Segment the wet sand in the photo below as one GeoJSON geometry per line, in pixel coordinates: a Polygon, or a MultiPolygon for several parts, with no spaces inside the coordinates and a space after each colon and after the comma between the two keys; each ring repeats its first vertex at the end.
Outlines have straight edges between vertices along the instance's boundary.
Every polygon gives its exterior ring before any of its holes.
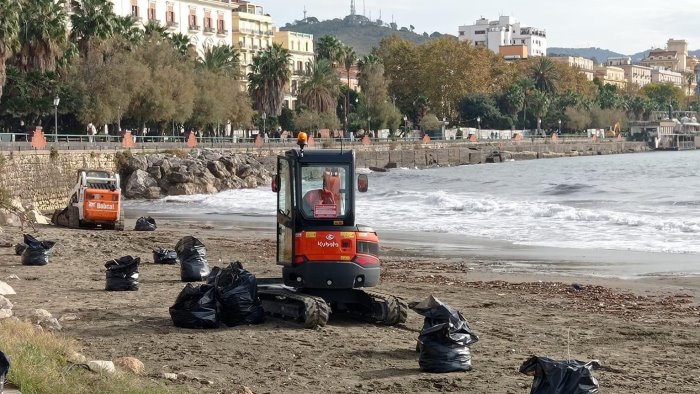
{"type": "MultiPolygon", "coordinates": [[[[527,393],[533,379],[517,372],[521,363],[531,355],[584,360],[599,359],[604,368],[595,372],[605,393],[700,393],[700,364],[696,361],[700,348],[700,308],[697,301],[699,277],[660,276],[628,280],[580,274],[586,269],[560,273],[559,268],[537,273],[526,266],[520,269],[517,262],[547,266],[550,262],[502,249],[503,257],[466,248],[421,247],[419,242],[383,234],[383,281],[379,290],[417,301],[432,294],[461,311],[481,340],[472,346],[474,371],[440,375],[424,373],[418,369],[418,354],[413,351],[423,317],[411,312],[405,326],[387,327],[334,318],[327,327],[308,331],[286,321],[270,318],[263,325],[207,330],[190,330],[173,327],[167,310],[185,284],[180,282],[179,267],[152,265],[152,247],[173,247],[180,237],[193,234],[206,244],[211,267],[238,260],[259,277],[276,277],[280,271],[274,263],[274,230],[244,222],[221,223],[203,218],[192,222],[158,218],[159,229],[153,233],[76,230],[40,227],[34,235],[59,242],[49,265],[42,267],[23,267],[11,248],[0,248],[0,279],[8,282],[19,294],[10,297],[18,317],[26,316],[35,308],[45,308],[56,316],[74,312],[80,319],[64,322],[64,334],[76,338],[86,355],[99,360],[131,355],[142,360],[153,377],[165,372],[187,373],[214,382],[210,385],[191,381],[170,383],[194,392],[233,393],[243,385],[256,393],[335,392],[365,393],[370,392],[405,393],[455,392],[474,393],[527,393]],[[104,262],[128,254],[141,257],[141,288],[138,292],[105,293],[104,262]],[[581,291],[570,286],[574,282],[582,285],[581,291]],[[21,279],[6,279],[15,274],[21,279]]],[[[7,229],[4,238],[16,242],[22,240],[19,229],[7,229]]],[[[129,220],[126,228],[133,228],[134,220],[129,220]]],[[[590,266],[602,265],[592,258],[590,266]]]]}

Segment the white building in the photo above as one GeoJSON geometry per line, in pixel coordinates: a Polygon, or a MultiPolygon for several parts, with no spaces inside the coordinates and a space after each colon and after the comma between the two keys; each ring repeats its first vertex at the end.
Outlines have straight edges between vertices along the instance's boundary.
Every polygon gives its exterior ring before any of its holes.
{"type": "Polygon", "coordinates": [[[512,45],[524,45],[527,47],[529,56],[545,56],[547,51],[547,39],[545,30],[532,27],[522,27],[520,23],[515,18],[508,16],[501,16],[498,20],[492,21],[484,18],[478,19],[474,25],[459,26],[459,30],[458,37],[460,41],[469,41],[473,42],[475,46],[485,47],[496,53],[500,53],[500,47],[512,45]]]}
{"type": "Polygon", "coordinates": [[[678,87],[684,87],[684,78],[681,73],[668,70],[664,69],[660,67],[654,67],[651,71],[651,81],[655,83],[670,83],[678,87]]]}
{"type": "Polygon", "coordinates": [[[565,63],[571,67],[576,69],[583,74],[584,74],[589,81],[593,81],[595,71],[594,64],[593,60],[581,57],[569,56],[549,56],[554,61],[565,63]]]}
{"type": "Polygon", "coordinates": [[[114,12],[120,16],[133,16],[139,25],[144,26],[149,23],[156,23],[167,26],[170,33],[181,33],[190,37],[190,42],[197,47],[197,52],[201,54],[205,46],[232,45],[232,10],[238,6],[235,2],[228,0],[111,0],[114,5],[114,12]]]}

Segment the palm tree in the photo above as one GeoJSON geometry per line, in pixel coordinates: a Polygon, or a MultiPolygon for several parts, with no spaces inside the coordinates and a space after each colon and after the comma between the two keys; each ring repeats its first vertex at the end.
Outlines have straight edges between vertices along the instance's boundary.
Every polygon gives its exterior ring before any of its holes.
{"type": "Polygon", "coordinates": [[[326,35],[319,38],[317,45],[317,55],[318,59],[327,59],[333,64],[340,62],[341,58],[341,53],[343,49],[343,45],[335,36],[326,35]]]}
{"type": "Polygon", "coordinates": [[[118,16],[113,19],[113,28],[114,34],[123,37],[126,41],[132,45],[136,45],[141,41],[143,33],[138,27],[135,20],[132,16],[126,16],[122,17],[118,16]]]}
{"type": "Polygon", "coordinates": [[[537,59],[530,69],[530,74],[535,86],[537,89],[548,93],[552,93],[556,92],[558,83],[560,78],[560,74],[553,61],[547,57],[542,56],[537,59]]]}
{"type": "Polygon", "coordinates": [[[158,22],[154,21],[151,21],[144,26],[144,36],[151,36],[157,38],[168,38],[167,26],[162,25],[158,22]]]}
{"type": "Polygon", "coordinates": [[[94,37],[104,39],[111,37],[114,33],[115,19],[116,15],[113,10],[113,5],[111,1],[107,0],[71,0],[71,5],[73,13],[70,17],[72,27],[71,32],[71,40],[78,43],[79,52],[84,56],[87,52],[89,39],[94,37]]]}
{"type": "Polygon", "coordinates": [[[0,10],[2,8],[3,16],[0,20],[0,99],[2,96],[3,89],[6,79],[6,62],[12,54],[13,50],[17,48],[19,42],[18,38],[20,30],[19,21],[20,10],[16,0],[0,0],[0,10]]]}
{"type": "Polygon", "coordinates": [[[291,73],[289,66],[291,58],[289,51],[278,44],[273,43],[273,45],[257,55],[253,58],[252,71],[248,74],[249,84],[249,89],[256,111],[279,117],[281,113],[284,94],[284,87],[290,81],[291,73]]]}
{"type": "Polygon", "coordinates": [[[19,19],[24,22],[20,34],[21,48],[18,55],[19,68],[23,71],[34,70],[42,72],[55,71],[57,60],[63,52],[64,46],[67,41],[66,26],[67,17],[64,0],[26,0],[21,3],[22,7],[19,19]]]}
{"type": "Polygon", "coordinates": [[[320,59],[312,69],[311,73],[308,79],[302,83],[299,89],[298,97],[301,102],[312,110],[318,112],[333,112],[336,108],[339,91],[339,81],[335,72],[327,59],[320,59]]]}
{"type": "Polygon", "coordinates": [[[349,46],[344,46],[341,54],[343,63],[347,74],[347,88],[345,99],[344,114],[345,118],[345,122],[347,122],[350,85],[350,71],[357,61],[357,56],[353,48],[349,46]]]}
{"type": "Polygon", "coordinates": [[[183,56],[187,54],[191,45],[190,37],[182,33],[174,33],[169,36],[170,40],[177,51],[183,56]]]}
{"type": "Polygon", "coordinates": [[[206,47],[202,57],[197,60],[198,67],[216,73],[222,74],[228,76],[238,76],[240,69],[240,56],[239,52],[229,45],[218,45],[220,46],[206,47]]]}

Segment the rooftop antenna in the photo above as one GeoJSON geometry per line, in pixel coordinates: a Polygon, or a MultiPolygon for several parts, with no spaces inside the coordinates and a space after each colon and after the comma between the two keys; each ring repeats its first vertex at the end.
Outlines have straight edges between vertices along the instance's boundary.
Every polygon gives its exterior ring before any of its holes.
{"type": "Polygon", "coordinates": [[[363,16],[367,17],[366,16],[366,13],[365,0],[363,0],[363,16]]]}
{"type": "Polygon", "coordinates": [[[350,5],[350,15],[353,17],[353,21],[356,14],[356,9],[355,0],[351,0],[350,5]]]}
{"type": "Polygon", "coordinates": [[[304,16],[304,20],[308,19],[307,18],[307,11],[305,6],[304,4],[304,8],[303,12],[304,16]]]}
{"type": "Polygon", "coordinates": [[[382,11],[380,7],[379,16],[379,20],[382,20],[382,11]]]}

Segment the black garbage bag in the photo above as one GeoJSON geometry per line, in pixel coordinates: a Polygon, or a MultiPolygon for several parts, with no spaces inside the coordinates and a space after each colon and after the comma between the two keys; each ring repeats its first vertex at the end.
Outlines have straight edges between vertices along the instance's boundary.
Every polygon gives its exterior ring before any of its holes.
{"type": "Polygon", "coordinates": [[[592,369],[600,364],[596,361],[585,363],[577,360],[559,361],[543,357],[532,356],[521,365],[520,372],[534,377],[531,394],[599,394],[599,385],[596,379],[592,375],[592,369]]]}
{"type": "Polygon", "coordinates": [[[418,348],[420,352],[419,363],[421,370],[428,372],[444,373],[471,370],[471,355],[468,346],[478,341],[478,336],[473,333],[466,320],[458,311],[444,304],[435,297],[431,296],[423,301],[411,307],[414,311],[425,317],[424,324],[418,339],[418,348]]]}
{"type": "Polygon", "coordinates": [[[134,230],[137,231],[155,231],[157,227],[155,219],[149,216],[150,217],[141,217],[137,219],[136,224],[134,230]]]}
{"type": "Polygon", "coordinates": [[[178,263],[176,250],[171,249],[157,248],[153,250],[153,260],[155,264],[167,264],[172,265],[178,263]]]}
{"type": "Polygon", "coordinates": [[[10,365],[9,359],[7,357],[1,350],[0,353],[0,393],[2,393],[3,392],[4,384],[6,377],[9,373],[10,365]]]}
{"type": "Polygon", "coordinates": [[[203,329],[216,328],[220,325],[217,312],[217,303],[215,295],[215,286],[207,284],[196,286],[188,283],[178,296],[174,304],[169,310],[174,325],[178,327],[187,328],[205,328],[203,329]]]}
{"type": "Polygon", "coordinates": [[[245,324],[259,324],[265,321],[265,316],[262,304],[257,294],[257,281],[255,276],[251,273],[243,268],[241,262],[236,262],[221,270],[216,272],[214,282],[216,289],[216,296],[219,303],[219,315],[222,323],[230,327],[245,324]]]}
{"type": "Polygon", "coordinates": [[[24,243],[26,246],[21,255],[21,261],[22,265],[33,266],[42,266],[48,264],[51,251],[55,244],[53,241],[40,241],[28,234],[24,234],[24,243]]]}
{"type": "Polygon", "coordinates": [[[176,253],[181,265],[181,280],[184,282],[189,282],[205,280],[210,274],[210,269],[206,257],[206,248],[197,238],[190,236],[185,236],[177,244],[175,248],[176,253]]]}
{"type": "Polygon", "coordinates": [[[125,256],[118,259],[112,260],[105,263],[106,271],[106,291],[135,291],[139,289],[139,269],[140,257],[125,256]]]}
{"type": "Polygon", "coordinates": [[[26,248],[27,248],[27,245],[23,243],[20,243],[15,245],[15,253],[17,256],[21,256],[26,248]]]}

